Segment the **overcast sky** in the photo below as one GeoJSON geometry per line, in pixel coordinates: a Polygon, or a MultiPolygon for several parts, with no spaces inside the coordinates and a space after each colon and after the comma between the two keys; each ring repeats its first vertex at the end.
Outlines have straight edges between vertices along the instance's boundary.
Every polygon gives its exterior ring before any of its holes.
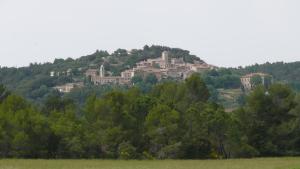
{"type": "Polygon", "coordinates": [[[135,48],[141,48],[146,44],[150,45],[155,44],[182,48],[190,51],[207,62],[219,66],[229,66],[250,65],[256,63],[283,61],[287,62],[300,61],[300,0],[166,0],[0,0],[0,66],[22,66],[27,65],[31,62],[41,62],[52,61],[56,58],[65,58],[70,57],[75,58],[92,53],[97,49],[112,51],[118,48],[130,49],[135,48]]]}

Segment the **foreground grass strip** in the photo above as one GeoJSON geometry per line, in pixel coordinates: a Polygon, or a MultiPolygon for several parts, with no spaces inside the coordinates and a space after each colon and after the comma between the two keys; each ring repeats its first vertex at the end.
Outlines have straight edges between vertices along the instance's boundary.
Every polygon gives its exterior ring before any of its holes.
{"type": "Polygon", "coordinates": [[[8,159],[0,160],[0,169],[300,169],[300,158],[261,158],[257,159],[245,159],[223,160],[166,160],[142,161],[132,160],[128,161],[114,160],[12,160],[8,159]]]}

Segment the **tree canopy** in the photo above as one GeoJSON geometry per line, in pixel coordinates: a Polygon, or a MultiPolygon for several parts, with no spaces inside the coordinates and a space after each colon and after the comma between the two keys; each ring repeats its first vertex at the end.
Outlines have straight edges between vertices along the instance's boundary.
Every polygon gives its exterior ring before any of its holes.
{"type": "Polygon", "coordinates": [[[2,85],[0,89],[1,100],[0,105],[0,157],[5,158],[100,158],[125,159],[193,159],[254,157],[269,156],[285,156],[299,155],[300,135],[299,115],[300,97],[288,86],[281,84],[274,84],[267,88],[259,86],[246,97],[245,105],[232,112],[225,112],[223,107],[209,100],[209,90],[204,81],[199,75],[195,74],[183,82],[175,82],[169,81],[157,84],[147,91],[143,91],[137,86],[125,90],[115,89],[102,95],[90,94],[84,105],[78,105],[70,98],[56,94],[49,95],[40,108],[13,93],[8,92],[2,85]]]}

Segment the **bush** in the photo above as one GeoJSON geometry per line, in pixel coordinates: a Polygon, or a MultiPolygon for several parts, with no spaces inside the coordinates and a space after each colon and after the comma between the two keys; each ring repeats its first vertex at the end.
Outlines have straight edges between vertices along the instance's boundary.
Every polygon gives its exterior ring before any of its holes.
{"type": "Polygon", "coordinates": [[[179,158],[181,143],[174,143],[176,144],[169,145],[162,148],[158,153],[158,158],[161,159],[174,159],[179,158]]]}
{"type": "Polygon", "coordinates": [[[129,143],[127,142],[122,142],[119,146],[118,150],[119,152],[119,158],[122,159],[126,160],[131,159],[135,159],[136,157],[136,148],[129,143]]]}

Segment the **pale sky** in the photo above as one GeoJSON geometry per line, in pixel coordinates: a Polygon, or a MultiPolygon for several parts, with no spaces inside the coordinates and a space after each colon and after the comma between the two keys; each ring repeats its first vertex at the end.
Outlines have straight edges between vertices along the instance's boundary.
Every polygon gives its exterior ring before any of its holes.
{"type": "Polygon", "coordinates": [[[219,66],[229,66],[250,65],[256,63],[282,61],[287,62],[300,61],[300,0],[0,0],[0,66],[25,66],[32,62],[41,62],[52,61],[56,58],[65,58],[70,57],[74,58],[93,53],[96,49],[112,51],[118,48],[130,49],[135,48],[142,48],[145,44],[152,45],[161,45],[185,49],[209,63],[219,66]]]}

